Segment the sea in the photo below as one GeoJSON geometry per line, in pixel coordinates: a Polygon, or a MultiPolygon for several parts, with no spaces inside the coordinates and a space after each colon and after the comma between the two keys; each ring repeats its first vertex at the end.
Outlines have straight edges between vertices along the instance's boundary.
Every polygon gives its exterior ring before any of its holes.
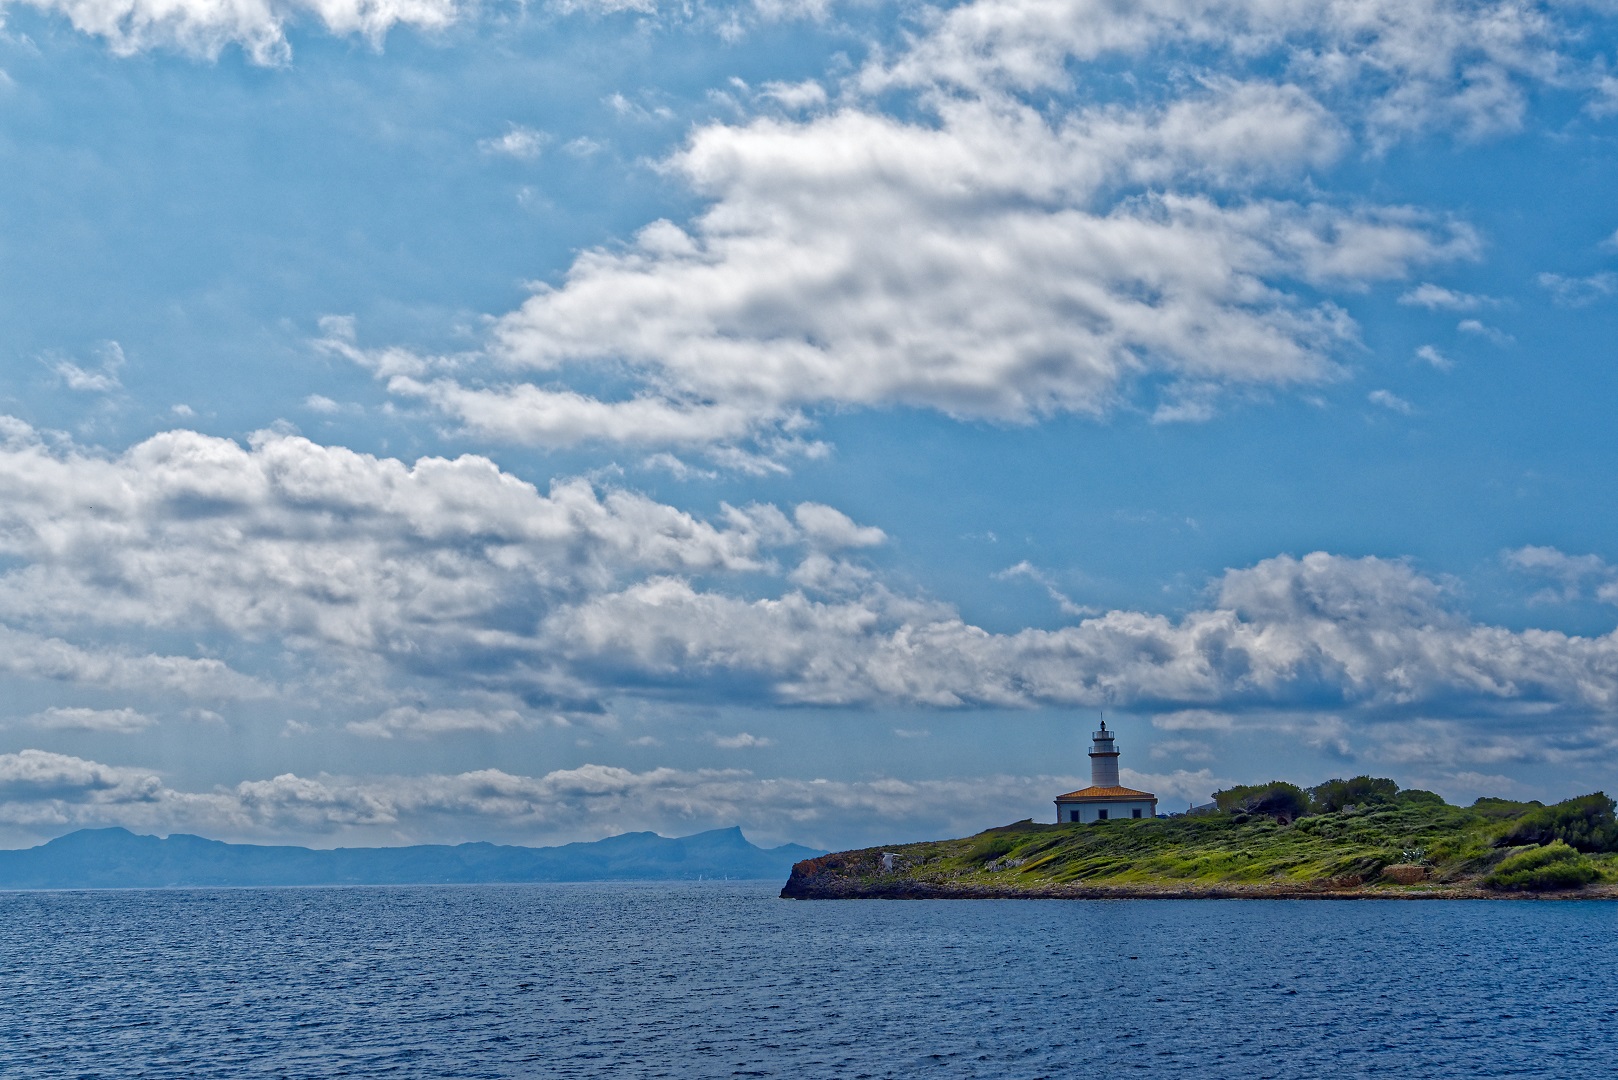
{"type": "Polygon", "coordinates": [[[46,892],[0,893],[0,1077],[468,1077],[949,1077],[1489,1077],[1618,1077],[1618,904],[1597,902],[1385,901],[784,901],[777,883],[692,883],[46,892]]]}

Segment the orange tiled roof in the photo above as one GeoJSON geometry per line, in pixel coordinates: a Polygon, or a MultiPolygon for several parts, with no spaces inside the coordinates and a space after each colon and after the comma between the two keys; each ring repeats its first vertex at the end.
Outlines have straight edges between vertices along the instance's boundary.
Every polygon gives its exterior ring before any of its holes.
{"type": "Polygon", "coordinates": [[[1057,802],[1071,801],[1114,800],[1137,800],[1146,799],[1155,800],[1155,794],[1119,786],[1091,786],[1056,797],[1057,802]]]}

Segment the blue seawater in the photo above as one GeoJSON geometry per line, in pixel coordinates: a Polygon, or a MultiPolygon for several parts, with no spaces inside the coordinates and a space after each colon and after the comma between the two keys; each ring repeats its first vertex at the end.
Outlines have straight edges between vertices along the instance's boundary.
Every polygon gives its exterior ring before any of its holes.
{"type": "Polygon", "coordinates": [[[1618,1071],[1618,905],[1591,902],[1153,901],[792,902],[775,899],[776,884],[681,884],[0,893],[0,1077],[1121,1077],[1614,1077],[1618,1071]]]}

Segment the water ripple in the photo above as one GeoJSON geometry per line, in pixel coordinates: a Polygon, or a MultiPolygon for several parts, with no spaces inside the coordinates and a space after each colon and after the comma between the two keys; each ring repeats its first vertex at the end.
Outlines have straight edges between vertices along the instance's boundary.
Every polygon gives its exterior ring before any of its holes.
{"type": "Polygon", "coordinates": [[[0,1075],[7,1077],[946,1077],[1020,1078],[1116,1075],[1223,1077],[1611,1077],[1618,1047],[1618,905],[1597,903],[1214,901],[782,902],[775,886],[714,884],[0,893],[0,1075]]]}

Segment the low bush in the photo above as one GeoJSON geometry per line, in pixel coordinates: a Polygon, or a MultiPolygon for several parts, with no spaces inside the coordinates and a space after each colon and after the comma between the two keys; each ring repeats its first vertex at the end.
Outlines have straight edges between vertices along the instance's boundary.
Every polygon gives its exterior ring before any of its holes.
{"type": "Polygon", "coordinates": [[[1504,859],[1482,881],[1489,888],[1518,891],[1541,891],[1581,887],[1595,880],[1600,874],[1590,860],[1565,843],[1557,841],[1550,844],[1514,854],[1504,859]]]}
{"type": "Polygon", "coordinates": [[[1471,809],[1483,816],[1497,820],[1510,820],[1536,809],[1543,808],[1544,804],[1536,800],[1526,802],[1490,797],[1479,797],[1472,805],[1471,809]]]}
{"type": "Polygon", "coordinates": [[[1393,780],[1362,775],[1351,779],[1332,779],[1308,789],[1309,809],[1315,813],[1333,813],[1351,805],[1358,806],[1377,805],[1393,801],[1399,790],[1397,783],[1393,780]]]}
{"type": "Polygon", "coordinates": [[[1615,815],[1615,802],[1601,791],[1548,806],[1531,810],[1516,819],[1499,840],[1500,846],[1545,845],[1558,840],[1579,851],[1589,853],[1618,852],[1618,819],[1615,815]]]}
{"type": "Polygon", "coordinates": [[[1266,784],[1252,785],[1240,785],[1213,793],[1214,802],[1220,811],[1241,815],[1263,816],[1291,821],[1307,813],[1309,805],[1308,798],[1302,789],[1296,785],[1282,781],[1273,781],[1266,784]]]}
{"type": "Polygon", "coordinates": [[[1017,838],[991,835],[976,843],[966,854],[966,858],[975,862],[987,862],[1007,855],[1018,846],[1017,838]]]}

